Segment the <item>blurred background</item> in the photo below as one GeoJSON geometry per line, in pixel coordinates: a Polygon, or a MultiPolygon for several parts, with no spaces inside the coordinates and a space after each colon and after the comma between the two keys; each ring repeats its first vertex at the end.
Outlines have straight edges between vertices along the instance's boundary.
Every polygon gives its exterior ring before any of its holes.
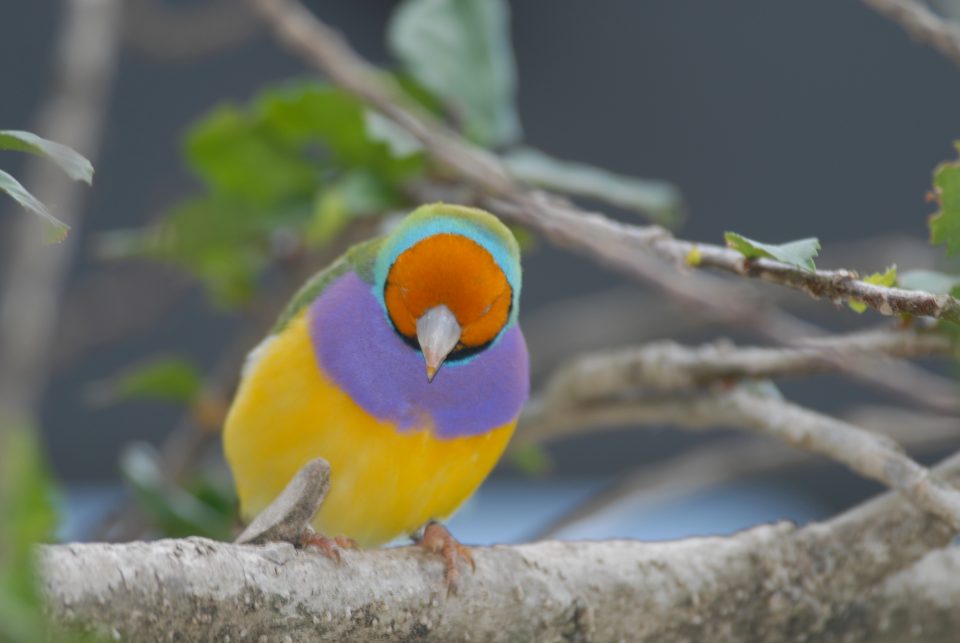
{"type": "MultiPolygon", "coordinates": [[[[682,194],[681,237],[719,244],[726,229],[774,243],[817,235],[825,248],[817,265],[875,271],[895,262],[902,267],[929,268],[939,265],[941,253],[927,247],[928,192],[934,165],[954,155],[951,142],[960,137],[960,71],[933,50],[910,40],[900,28],[854,0],[695,2],[691,0],[515,0],[509,3],[509,28],[517,79],[516,104],[524,145],[621,174],[669,182],[682,194]]],[[[226,103],[247,114],[255,100],[286,81],[312,80],[314,73],[278,45],[242,3],[219,1],[129,0],[123,4],[119,39],[104,86],[94,186],[81,194],[40,417],[44,446],[63,492],[64,538],[93,538],[190,531],[212,506],[220,517],[230,511],[216,428],[243,353],[256,343],[299,278],[322,266],[348,244],[376,232],[380,220],[366,216],[344,223],[323,219],[313,245],[301,243],[301,229],[279,216],[258,232],[259,254],[247,274],[223,276],[213,261],[186,261],[165,255],[156,233],[190,201],[215,192],[198,143],[188,135],[226,103]],[[204,509],[178,511],[198,499],[204,509]]],[[[837,512],[880,489],[837,467],[813,462],[712,484],[681,484],[697,477],[697,458],[743,435],[719,432],[702,434],[644,427],[564,439],[504,462],[450,526],[465,542],[514,542],[549,532],[568,537],[671,537],[726,532],[766,520],[807,520],[837,512]],[[576,521],[566,514],[626,478],[644,481],[653,490],[576,521]],[[676,484],[658,484],[662,473],[676,484]]],[[[582,350],[665,339],[693,343],[728,336],[740,342],[758,341],[742,329],[706,324],[693,312],[576,256],[531,237],[525,249],[521,322],[530,341],[536,388],[559,362],[582,350]]],[[[58,46],[70,2],[2,0],[5,28],[0,43],[0,128],[39,131],[50,94],[58,91],[58,46]]],[[[363,56],[387,68],[398,67],[385,38],[396,1],[308,2],[323,19],[342,31],[363,56]]],[[[788,398],[833,414],[890,401],[841,377],[823,376],[780,383],[788,398]]],[[[870,311],[862,315],[757,283],[785,308],[828,329],[845,330],[883,322],[870,311]]],[[[7,198],[0,201],[0,267],[6,264],[23,213],[7,198]]],[[[0,166],[18,176],[31,161],[21,155],[0,152],[0,166]]],[[[636,213],[586,201],[623,220],[638,221],[636,213]]],[[[943,443],[917,455],[927,462],[951,447],[943,443]]],[[[62,246],[36,247],[35,253],[57,253],[62,246]]]]}

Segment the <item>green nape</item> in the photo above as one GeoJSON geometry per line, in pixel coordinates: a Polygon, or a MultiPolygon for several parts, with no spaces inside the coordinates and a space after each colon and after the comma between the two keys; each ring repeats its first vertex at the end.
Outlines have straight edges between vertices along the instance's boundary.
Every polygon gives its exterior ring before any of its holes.
{"type": "Polygon", "coordinates": [[[362,280],[373,283],[373,266],[380,248],[386,237],[377,237],[354,245],[330,265],[317,272],[300,288],[282,312],[272,330],[272,334],[278,334],[307,306],[320,296],[327,286],[340,276],[350,271],[355,272],[362,280]]]}
{"type": "Polygon", "coordinates": [[[480,228],[488,230],[497,236],[508,249],[512,256],[518,259],[520,258],[520,248],[512,231],[494,214],[478,208],[441,202],[436,202],[420,206],[410,213],[391,236],[398,234],[401,230],[412,227],[437,216],[453,216],[464,219],[480,228]]]}

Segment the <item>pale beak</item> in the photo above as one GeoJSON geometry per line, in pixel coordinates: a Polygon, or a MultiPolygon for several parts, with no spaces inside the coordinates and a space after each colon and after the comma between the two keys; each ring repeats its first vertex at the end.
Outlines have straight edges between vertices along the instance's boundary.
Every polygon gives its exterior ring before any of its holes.
{"type": "Polygon", "coordinates": [[[426,364],[428,381],[432,381],[440,367],[446,358],[459,342],[461,334],[461,328],[455,316],[446,305],[438,305],[425,312],[417,321],[417,336],[426,364]]]}

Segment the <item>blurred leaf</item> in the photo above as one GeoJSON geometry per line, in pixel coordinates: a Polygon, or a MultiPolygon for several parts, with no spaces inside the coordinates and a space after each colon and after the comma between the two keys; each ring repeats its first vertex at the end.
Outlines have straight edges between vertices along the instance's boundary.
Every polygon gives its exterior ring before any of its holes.
{"type": "Polygon", "coordinates": [[[314,247],[321,247],[331,242],[348,225],[350,218],[342,192],[334,189],[321,191],[316,200],[312,218],[306,229],[306,239],[308,244],[314,247]]]}
{"type": "Polygon", "coordinates": [[[395,205],[399,198],[394,190],[371,172],[364,170],[357,170],[348,173],[335,182],[330,183],[318,194],[314,204],[313,215],[306,229],[307,244],[316,247],[321,247],[331,242],[354,218],[369,216],[384,212],[395,205]]]}
{"type": "MultiPolygon", "coordinates": [[[[929,222],[932,244],[946,244],[948,254],[960,252],[960,161],[953,161],[940,164],[934,171],[933,194],[941,209],[930,218],[929,222]]],[[[955,145],[960,152],[960,141],[956,141],[955,145]]]]}
{"type": "Polygon", "coordinates": [[[9,424],[0,431],[0,527],[0,641],[25,642],[45,640],[45,619],[42,612],[39,583],[33,566],[32,549],[35,543],[50,541],[57,523],[53,500],[54,490],[35,431],[23,424],[9,424]]]}
{"type": "Polygon", "coordinates": [[[553,469],[553,463],[552,459],[542,446],[535,444],[530,444],[516,449],[511,452],[511,460],[514,466],[520,471],[527,475],[535,477],[546,475],[553,469]]]}
{"type": "Polygon", "coordinates": [[[166,537],[184,537],[195,535],[221,540],[230,540],[233,528],[234,516],[232,506],[229,512],[222,511],[220,504],[210,504],[185,490],[168,482],[161,469],[157,452],[150,446],[140,442],[128,446],[121,455],[120,466],[122,475],[131,486],[140,507],[148,514],[156,528],[166,537]]]}
{"type": "Polygon", "coordinates": [[[51,243],[59,243],[65,239],[69,231],[69,226],[50,214],[46,207],[19,183],[12,175],[0,170],[0,191],[5,192],[23,207],[44,219],[47,224],[46,242],[51,243]]]}
{"type": "Polygon", "coordinates": [[[314,166],[299,154],[297,149],[272,133],[265,123],[230,106],[223,106],[215,110],[192,128],[188,136],[186,148],[187,156],[193,169],[214,191],[244,199],[258,205],[270,205],[289,198],[294,195],[310,193],[319,180],[319,167],[314,166]]]}
{"type": "Polygon", "coordinates": [[[116,403],[133,399],[144,399],[188,405],[195,400],[202,387],[202,377],[196,366],[184,358],[168,357],[160,357],[125,371],[93,386],[94,395],[99,403],[116,403]]]}
{"type": "Polygon", "coordinates": [[[953,275],[931,270],[910,270],[900,275],[899,282],[900,287],[910,290],[921,290],[935,294],[952,294],[960,297],[960,275],[953,275]]]}
{"type": "Polygon", "coordinates": [[[515,224],[508,224],[508,227],[513,234],[517,242],[519,248],[522,253],[528,253],[537,249],[538,237],[528,228],[524,226],[515,224]]]}
{"type": "Polygon", "coordinates": [[[326,151],[327,157],[320,157],[323,166],[349,170],[365,168],[375,172],[387,182],[397,182],[420,170],[422,166],[422,155],[413,150],[398,149],[397,132],[386,135],[383,122],[371,132],[367,111],[359,100],[335,88],[315,82],[305,82],[264,91],[255,99],[253,112],[274,135],[301,155],[314,151],[326,151]]]}
{"type": "Polygon", "coordinates": [[[168,261],[188,270],[202,280],[219,305],[230,307],[245,303],[254,292],[258,275],[269,264],[271,235],[275,230],[298,220],[306,220],[310,202],[271,209],[254,207],[244,200],[218,195],[187,200],[173,209],[159,224],[141,231],[117,231],[102,235],[97,247],[100,257],[120,258],[128,256],[144,256],[168,261]]]}
{"type": "Polygon", "coordinates": [[[638,212],[663,225],[676,226],[682,218],[682,200],[678,189],[668,182],[627,177],[588,165],[556,159],[532,148],[517,148],[506,153],[503,158],[509,172],[517,179],[539,186],[570,194],[596,199],[619,207],[638,212]]]}
{"type": "MultiPolygon", "coordinates": [[[[897,282],[897,269],[896,265],[891,265],[882,273],[874,273],[864,278],[863,281],[870,284],[888,287],[893,287],[897,282]]],[[[855,300],[851,300],[847,302],[849,307],[857,313],[864,313],[867,307],[865,303],[855,300]]]]}
{"type": "Polygon", "coordinates": [[[767,244],[755,241],[733,232],[725,232],[724,236],[727,246],[739,252],[749,259],[764,257],[773,259],[811,272],[816,269],[813,258],[818,255],[820,248],[820,241],[816,238],[807,238],[779,245],[767,244]]]}
{"type": "Polygon", "coordinates": [[[462,120],[468,137],[486,146],[498,146],[517,141],[521,132],[515,108],[515,73],[513,52],[509,36],[509,9],[506,0],[404,0],[395,11],[389,26],[388,43],[409,74],[425,87],[439,95],[462,120]]]}
{"type": "Polygon", "coordinates": [[[90,161],[68,146],[48,140],[29,132],[13,130],[0,130],[0,149],[6,149],[26,152],[43,157],[57,164],[70,178],[92,184],[94,170],[90,161]]]}

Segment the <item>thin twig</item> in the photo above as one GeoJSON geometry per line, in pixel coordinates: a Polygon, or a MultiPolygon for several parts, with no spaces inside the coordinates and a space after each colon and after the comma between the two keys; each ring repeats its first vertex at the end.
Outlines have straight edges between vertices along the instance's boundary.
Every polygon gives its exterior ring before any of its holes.
{"type": "MultiPolygon", "coordinates": [[[[878,286],[862,281],[853,271],[809,271],[768,259],[747,260],[738,252],[724,247],[678,240],[661,227],[628,225],[576,207],[555,195],[526,188],[514,181],[494,156],[470,144],[434,118],[414,106],[372,66],[358,56],[341,37],[298,2],[290,0],[251,0],[284,43],[329,76],[333,82],[355,95],[417,138],[434,158],[450,167],[463,179],[492,197],[492,207],[499,213],[533,227],[555,241],[615,265],[654,282],[678,296],[691,297],[689,282],[667,273],[658,258],[683,266],[691,256],[698,255],[695,266],[714,268],[742,276],[754,277],[804,291],[815,297],[837,301],[858,300],[886,315],[905,313],[960,321],[960,302],[950,296],[878,286]]],[[[743,315],[726,297],[731,285],[725,284],[709,295],[698,285],[695,300],[732,315],[743,315]]],[[[742,302],[743,296],[737,296],[733,303],[742,302]]]]}
{"type": "MultiPolygon", "coordinates": [[[[566,403],[552,396],[527,406],[522,430],[514,441],[514,448],[583,432],[588,429],[656,423],[694,429],[711,429],[722,427],[751,429],[783,441],[792,446],[828,457],[867,477],[900,491],[917,505],[941,517],[960,531],[960,491],[930,476],[929,471],[909,458],[893,440],[873,434],[854,425],[796,405],[773,395],[759,394],[744,387],[738,387],[730,390],[688,395],[678,395],[621,401],[606,400],[599,404],[566,403]]],[[[624,391],[629,392],[632,387],[625,386],[624,391]]]]}
{"type": "MultiPolygon", "coordinates": [[[[714,382],[741,379],[757,379],[837,371],[844,361],[865,356],[912,357],[936,355],[951,356],[956,350],[950,339],[942,335],[928,332],[877,330],[806,340],[807,347],[788,348],[738,347],[726,341],[690,348],[668,341],[636,347],[619,347],[609,351],[592,353],[573,359],[568,365],[560,367],[553,377],[545,394],[548,400],[562,400],[566,403],[588,403],[619,394],[626,390],[644,387],[658,391],[677,390],[702,386],[714,382]]],[[[884,367],[882,360],[876,367],[884,367]]]]}
{"type": "MultiPolygon", "coordinates": [[[[712,266],[742,275],[763,277],[838,301],[852,296],[888,314],[909,311],[921,314],[960,319],[960,303],[949,297],[875,286],[855,279],[853,272],[808,272],[769,260],[746,261],[741,254],[725,248],[676,240],[662,227],[629,225],[577,208],[559,196],[527,189],[514,182],[495,156],[473,145],[409,101],[401,91],[385,80],[384,75],[356,55],[341,37],[299,3],[286,0],[251,0],[286,45],[329,76],[331,80],[401,126],[420,141],[434,159],[449,166],[466,182],[487,196],[482,198],[483,205],[502,215],[535,228],[556,244],[575,250],[615,269],[652,284],[690,307],[692,313],[718,321],[746,325],[783,344],[797,337],[815,335],[817,329],[767,304],[756,291],[706,273],[690,273],[678,280],[675,264],[685,265],[693,247],[699,249],[699,266],[712,266]]],[[[880,370],[856,360],[843,365],[844,370],[861,380],[907,396],[921,403],[943,411],[955,411],[956,401],[952,389],[920,370],[906,364],[880,370]]]]}

